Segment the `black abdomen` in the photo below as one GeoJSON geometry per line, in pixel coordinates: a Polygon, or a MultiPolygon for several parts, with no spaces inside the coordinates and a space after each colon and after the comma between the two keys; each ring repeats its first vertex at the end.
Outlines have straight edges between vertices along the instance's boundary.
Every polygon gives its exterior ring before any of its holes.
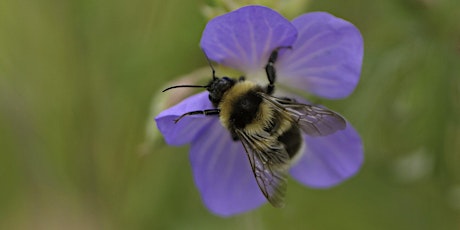
{"type": "Polygon", "coordinates": [[[293,125],[285,132],[280,136],[278,137],[278,141],[279,141],[284,144],[286,150],[290,158],[292,160],[299,151],[302,144],[302,138],[300,130],[298,127],[293,125]]]}

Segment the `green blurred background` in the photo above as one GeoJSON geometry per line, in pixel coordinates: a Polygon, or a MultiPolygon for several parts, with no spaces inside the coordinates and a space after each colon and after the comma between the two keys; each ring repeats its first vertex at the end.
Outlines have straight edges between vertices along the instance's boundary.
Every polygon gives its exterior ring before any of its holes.
{"type": "Polygon", "coordinates": [[[346,116],[360,133],[364,141],[366,161],[360,173],[342,185],[328,190],[313,190],[290,180],[287,198],[288,205],[283,209],[276,209],[266,205],[252,212],[226,219],[212,215],[203,205],[193,182],[186,147],[176,148],[167,146],[160,140],[150,149],[144,146],[146,124],[154,118],[149,114],[152,96],[161,90],[164,83],[207,64],[197,44],[206,21],[199,10],[205,1],[115,0],[83,0],[79,1],[41,0],[36,1],[2,0],[0,4],[0,229],[316,229],[460,229],[460,0],[397,0],[379,1],[349,0],[312,1],[306,11],[327,11],[353,22],[361,31],[365,41],[365,56],[360,84],[352,96],[343,100],[321,102],[346,116]]]}

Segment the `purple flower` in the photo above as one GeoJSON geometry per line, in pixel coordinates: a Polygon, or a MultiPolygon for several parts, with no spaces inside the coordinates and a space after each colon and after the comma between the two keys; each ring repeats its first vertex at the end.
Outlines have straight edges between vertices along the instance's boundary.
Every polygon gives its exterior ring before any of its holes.
{"type": "MultiPolygon", "coordinates": [[[[361,68],[363,53],[363,42],[359,31],[350,23],[323,12],[315,12],[302,15],[290,22],[275,11],[261,6],[248,6],[215,18],[208,23],[203,33],[200,45],[211,60],[226,66],[234,68],[244,73],[247,79],[264,85],[268,83],[264,69],[271,52],[278,47],[292,46],[292,49],[282,49],[275,65],[277,73],[276,85],[278,94],[281,85],[286,87],[309,92],[318,96],[333,99],[345,97],[352,93],[358,82],[361,68]]],[[[187,112],[214,108],[206,91],[195,95],[164,111],[155,118],[158,127],[169,145],[178,145],[191,144],[190,159],[195,182],[205,204],[213,213],[223,216],[227,216],[254,209],[267,201],[257,185],[243,145],[238,141],[233,141],[229,132],[221,124],[218,117],[201,115],[187,116],[175,124],[173,120],[187,112]]],[[[318,137],[303,135],[305,150],[298,160],[292,165],[289,171],[293,178],[307,186],[317,188],[325,188],[333,186],[354,175],[359,169],[363,161],[363,146],[359,135],[348,122],[346,128],[331,135],[318,137]]]]}

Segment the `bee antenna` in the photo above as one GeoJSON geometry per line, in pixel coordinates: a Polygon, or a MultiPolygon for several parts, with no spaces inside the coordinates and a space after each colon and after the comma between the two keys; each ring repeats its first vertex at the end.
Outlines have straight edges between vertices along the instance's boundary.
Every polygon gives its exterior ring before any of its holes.
{"type": "Polygon", "coordinates": [[[209,86],[207,85],[203,86],[199,85],[175,85],[177,86],[172,86],[167,88],[162,91],[163,92],[167,91],[171,89],[184,87],[195,88],[206,88],[209,86]]]}
{"type": "Polygon", "coordinates": [[[212,67],[212,63],[204,50],[203,48],[203,52],[209,65],[212,70],[212,75],[213,79],[216,79],[215,72],[215,70],[213,66],[212,67]]]}

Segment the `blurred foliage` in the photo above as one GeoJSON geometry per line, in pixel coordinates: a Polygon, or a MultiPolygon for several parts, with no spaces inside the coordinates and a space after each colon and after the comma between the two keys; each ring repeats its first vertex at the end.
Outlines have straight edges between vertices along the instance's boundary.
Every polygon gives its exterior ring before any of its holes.
{"type": "Polygon", "coordinates": [[[202,12],[205,17],[209,20],[215,17],[223,14],[237,9],[247,5],[262,5],[274,9],[285,17],[291,19],[296,17],[301,14],[303,14],[310,1],[311,0],[208,0],[209,3],[204,5],[202,8],[202,12]]]}
{"type": "Polygon", "coordinates": [[[287,197],[288,203],[285,209],[276,209],[266,205],[255,211],[227,219],[214,216],[206,210],[193,183],[186,147],[179,148],[169,147],[159,140],[152,150],[143,146],[147,121],[154,119],[149,114],[152,97],[164,83],[207,64],[197,44],[206,22],[200,11],[204,1],[107,0],[58,1],[54,0],[23,1],[4,0],[0,2],[0,179],[0,229],[299,229],[459,229],[460,225],[460,27],[458,20],[460,2],[455,0],[310,1],[308,11],[327,11],[352,22],[361,30],[365,41],[365,55],[361,82],[353,95],[345,100],[321,102],[346,116],[361,134],[365,144],[366,162],[359,174],[340,186],[326,190],[312,190],[291,181],[287,197]]]}

